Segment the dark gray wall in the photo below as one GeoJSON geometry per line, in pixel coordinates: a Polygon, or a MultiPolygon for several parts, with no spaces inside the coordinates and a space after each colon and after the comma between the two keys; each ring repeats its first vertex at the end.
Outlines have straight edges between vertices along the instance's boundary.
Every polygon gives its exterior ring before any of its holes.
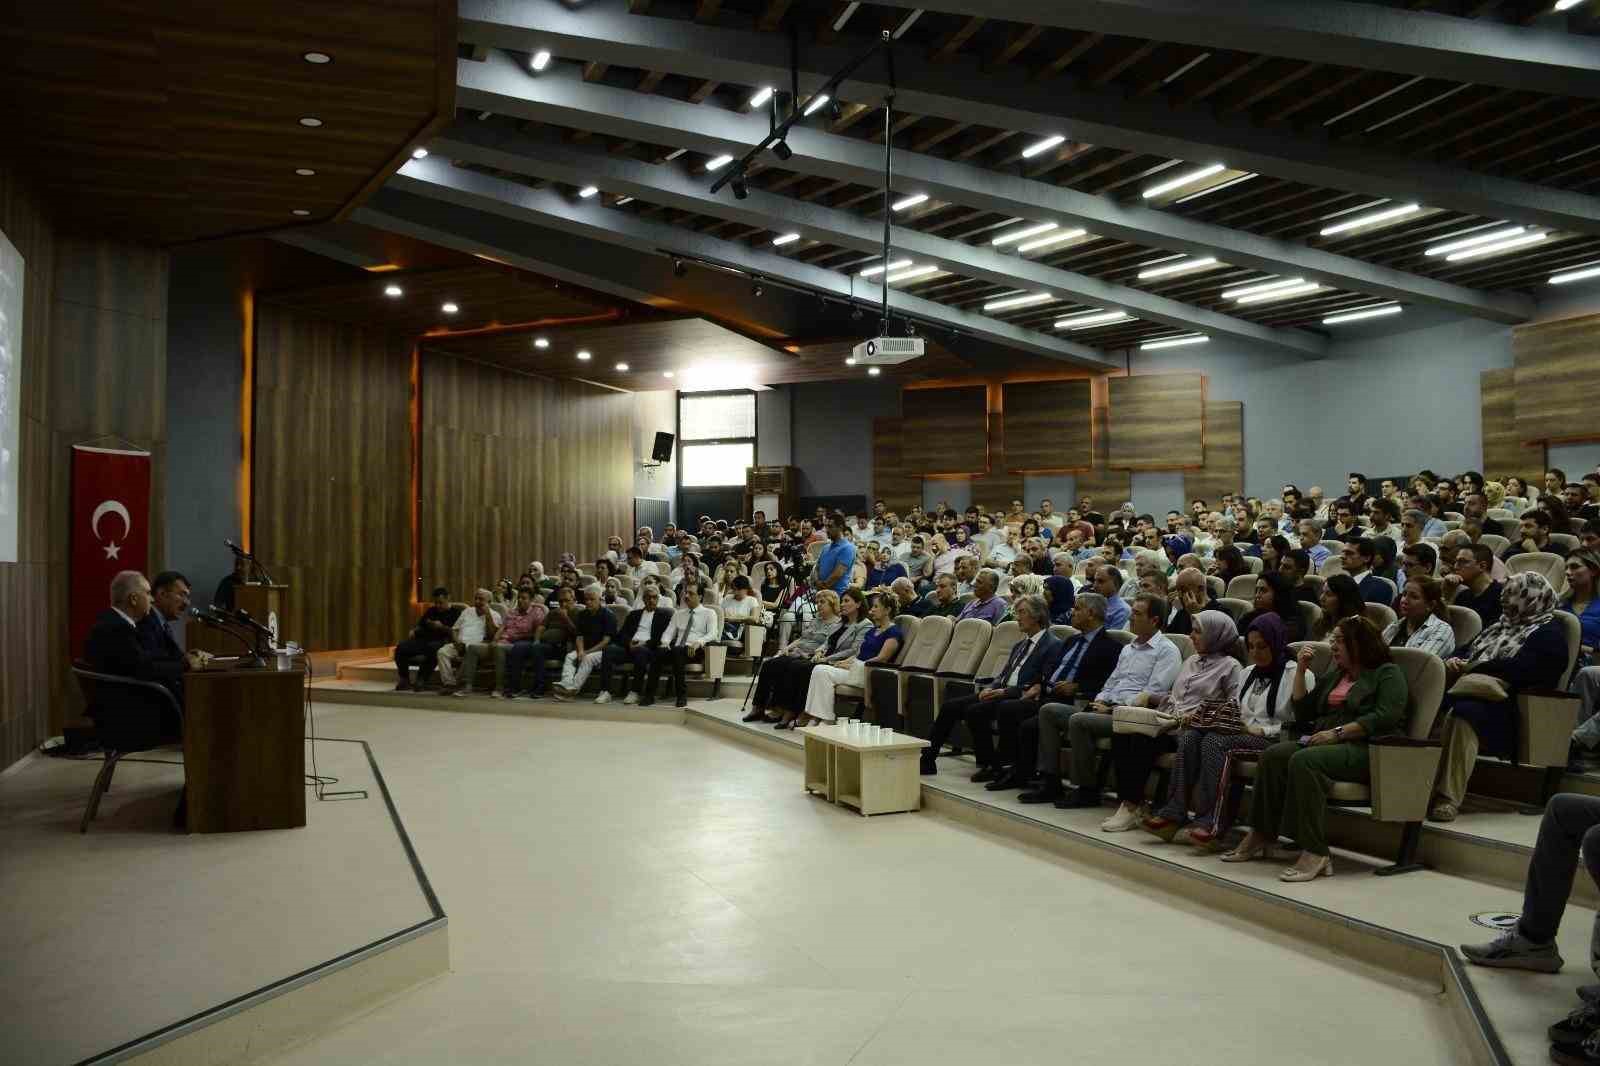
{"type": "Polygon", "coordinates": [[[241,412],[243,312],[235,270],[220,257],[201,251],[184,251],[172,255],[168,301],[167,376],[168,445],[167,540],[166,567],[182,570],[191,579],[197,604],[207,604],[218,582],[230,571],[232,562],[223,539],[241,540],[239,481],[242,456],[241,412]]]}
{"type": "Polygon", "coordinates": [[[800,496],[821,496],[857,494],[869,497],[872,490],[872,420],[876,417],[898,417],[900,413],[899,386],[892,382],[854,380],[838,382],[794,385],[788,388],[792,395],[793,465],[799,468],[800,496]]]}

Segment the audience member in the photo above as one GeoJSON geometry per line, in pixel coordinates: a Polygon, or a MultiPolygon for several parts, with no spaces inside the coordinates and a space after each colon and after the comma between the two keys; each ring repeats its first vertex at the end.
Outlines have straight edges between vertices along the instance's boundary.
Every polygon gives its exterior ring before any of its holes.
{"type": "MultiPolygon", "coordinates": [[[[705,647],[717,638],[716,612],[701,603],[699,586],[687,583],[682,590],[682,607],[675,612],[672,622],[662,640],[663,646],[653,655],[646,683],[645,693],[652,696],[657,690],[661,671],[670,668],[676,707],[687,706],[686,670],[689,660],[705,661],[705,647]]],[[[648,706],[653,700],[641,697],[640,706],[648,706]]]]}
{"type": "Polygon", "coordinates": [[[957,582],[952,575],[944,574],[935,579],[933,591],[919,601],[920,616],[942,616],[959,618],[962,609],[957,590],[957,582]]]}
{"type": "Polygon", "coordinates": [[[1444,576],[1444,596],[1454,605],[1472,610],[1478,614],[1485,629],[1499,620],[1501,612],[1500,604],[1503,585],[1491,578],[1492,567],[1496,560],[1491,547],[1480,543],[1458,549],[1454,561],[1454,571],[1444,576]]]}
{"type": "Polygon", "coordinates": [[[1312,571],[1319,569],[1332,554],[1330,549],[1322,543],[1322,528],[1315,519],[1302,519],[1298,524],[1300,547],[1309,557],[1312,571]]]}
{"type": "Polygon", "coordinates": [[[986,569],[979,572],[974,580],[974,598],[961,609],[958,619],[979,618],[996,625],[1000,622],[1007,609],[1006,602],[997,596],[999,576],[995,570],[986,569]]]}
{"type": "Polygon", "coordinates": [[[827,518],[826,532],[828,543],[818,558],[813,574],[812,585],[816,590],[829,589],[841,594],[848,588],[851,571],[856,561],[856,548],[854,543],[845,536],[845,518],[840,512],[831,512],[827,518]]]}
{"type": "Polygon", "coordinates": [[[1413,577],[1408,580],[1398,601],[1398,618],[1385,629],[1382,639],[1390,647],[1403,647],[1426,651],[1442,659],[1449,657],[1456,648],[1455,633],[1448,620],[1442,583],[1428,577],[1413,577]]]}
{"type": "Polygon", "coordinates": [[[1274,613],[1279,616],[1289,635],[1290,642],[1308,639],[1296,597],[1291,593],[1289,584],[1282,574],[1264,571],[1257,579],[1254,591],[1252,610],[1240,617],[1237,624],[1237,637],[1242,640],[1251,624],[1263,614],[1274,613]]]}
{"type": "Polygon", "coordinates": [[[762,663],[755,684],[751,711],[743,720],[754,721],[762,719],[776,723],[782,721],[786,711],[792,715],[802,708],[811,667],[820,661],[832,638],[844,629],[839,615],[840,597],[830,589],[816,593],[816,613],[802,624],[800,634],[779,650],[778,654],[762,663]]]}
{"type": "Polygon", "coordinates": [[[868,636],[876,627],[868,612],[867,595],[859,589],[849,588],[839,600],[843,624],[821,652],[814,654],[812,663],[805,670],[806,687],[799,693],[795,703],[785,706],[785,715],[777,726],[780,730],[797,728],[810,721],[810,676],[820,667],[845,667],[858,656],[868,636]]]}
{"type": "Polygon", "coordinates": [[[747,626],[761,623],[763,616],[762,602],[753,594],[750,579],[742,574],[733,579],[730,594],[721,601],[724,622],[723,639],[736,640],[741,638],[747,626]]]}
{"type": "MultiPolygon", "coordinates": [[[[592,586],[584,591],[584,605],[573,618],[575,624],[574,649],[564,657],[561,680],[552,686],[551,693],[558,701],[573,698],[581,692],[590,674],[596,667],[600,668],[600,692],[596,698],[597,704],[611,701],[610,671],[612,662],[605,658],[604,651],[612,643],[618,629],[615,615],[601,603],[599,594],[592,586]]],[[[694,584],[685,584],[684,595],[699,589],[694,584]]]]}
{"type": "Polygon", "coordinates": [[[1077,592],[1069,576],[1053,575],[1042,580],[1043,594],[1049,610],[1049,624],[1054,625],[1069,624],[1077,592]]]}
{"type": "Polygon", "coordinates": [[[1394,599],[1394,591],[1387,582],[1372,572],[1375,560],[1376,550],[1374,542],[1364,536],[1345,542],[1341,551],[1341,565],[1344,571],[1356,583],[1362,601],[1389,605],[1394,599]]]}
{"type": "Polygon", "coordinates": [[[511,698],[519,685],[521,666],[530,652],[548,613],[545,605],[533,603],[533,591],[528,585],[518,589],[513,606],[503,614],[503,620],[495,635],[493,647],[495,681],[490,696],[511,698]],[[517,663],[517,671],[508,678],[508,663],[517,663]]]}
{"type": "Polygon", "coordinates": [[[1056,668],[1043,681],[1038,714],[1019,723],[1017,735],[1017,767],[1035,767],[1040,779],[1038,787],[1020,794],[1019,801],[1026,803],[1055,802],[1063,797],[1060,772],[1060,751],[1070,716],[1079,703],[1092,701],[1116,667],[1122,646],[1109,636],[1104,624],[1105,598],[1096,592],[1079,593],[1072,610],[1072,625],[1080,631],[1065,642],[1056,668]]]}
{"type": "MultiPolygon", "coordinates": [[[[614,641],[607,644],[602,653],[602,662],[612,669],[626,663],[632,666],[631,678],[624,700],[626,705],[654,703],[655,688],[650,682],[650,668],[655,658],[663,654],[674,616],[672,608],[662,604],[657,590],[652,584],[642,591],[640,606],[627,614],[614,641]]],[[[610,695],[607,688],[602,694],[610,695]]]]}
{"type": "Polygon", "coordinates": [[[395,691],[409,691],[413,689],[409,676],[413,661],[417,666],[417,677],[414,687],[415,691],[423,691],[429,686],[439,653],[448,642],[463,608],[450,603],[447,588],[440,586],[433,588],[431,605],[421,616],[408,639],[401,641],[395,648],[394,659],[398,675],[395,691]]]}
{"type": "Polygon", "coordinates": [[[1122,579],[1122,572],[1113,565],[1104,565],[1096,569],[1092,588],[1106,600],[1106,626],[1115,630],[1128,628],[1128,623],[1132,613],[1129,604],[1121,597],[1122,579]]]}
{"type": "Polygon", "coordinates": [[[1600,598],[1596,594],[1596,587],[1600,580],[1600,553],[1583,547],[1568,557],[1565,573],[1569,595],[1561,604],[1561,609],[1578,617],[1581,625],[1581,645],[1585,656],[1591,655],[1600,644],[1600,598]]]}
{"type": "Polygon", "coordinates": [[[1541,508],[1522,513],[1520,520],[1519,534],[1501,554],[1501,559],[1506,562],[1524,553],[1539,552],[1551,553],[1564,557],[1568,554],[1566,549],[1560,544],[1551,540],[1552,522],[1550,514],[1541,508]]]}

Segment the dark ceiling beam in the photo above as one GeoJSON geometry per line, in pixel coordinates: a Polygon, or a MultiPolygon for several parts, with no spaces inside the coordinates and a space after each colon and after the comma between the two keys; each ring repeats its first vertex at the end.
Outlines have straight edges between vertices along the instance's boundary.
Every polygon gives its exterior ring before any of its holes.
{"type": "MultiPolygon", "coordinates": [[[[1082,226],[1098,235],[1177,251],[1216,255],[1226,262],[1276,273],[1294,272],[1327,285],[1436,306],[1500,322],[1517,323],[1532,318],[1533,302],[1516,295],[1483,293],[1323,251],[1132,204],[1124,205],[1064,187],[903,150],[894,153],[897,191],[922,191],[937,199],[1010,216],[1082,226]]],[[[484,63],[462,62],[458,69],[458,98],[465,107],[571,126],[585,126],[610,135],[652,143],[675,142],[695,152],[739,154],[767,132],[763,119],[585,83],[567,73],[530,79],[510,57],[497,54],[484,63]]],[[[787,138],[795,155],[781,165],[788,171],[869,186],[881,184],[882,148],[862,141],[795,126],[787,138]]]]}
{"type": "MultiPolygon", "coordinates": [[[[965,54],[937,64],[914,50],[901,49],[895,57],[896,109],[1035,136],[1070,134],[1074,140],[1174,158],[1224,161],[1231,167],[1369,195],[1424,202],[1469,213],[1600,235],[1600,200],[1395,153],[1384,149],[1256,126],[1244,116],[1220,117],[1173,109],[1157,97],[1130,99],[1115,85],[1099,89],[1034,79],[1021,64],[984,68],[965,54]]],[[[778,35],[626,14],[622,0],[596,0],[574,10],[552,0],[460,0],[459,36],[464,42],[522,51],[544,46],[562,55],[749,85],[787,83],[790,69],[789,43],[778,35]]],[[[817,44],[800,52],[802,95],[815,91],[860,53],[860,37],[842,38],[837,45],[817,44]]],[[[891,91],[882,63],[868,63],[838,88],[838,97],[854,101],[880,100],[891,91]]],[[[524,70],[523,80],[537,85],[550,77],[531,78],[524,70]]],[[[1379,14],[1388,9],[1355,5],[1379,14]]],[[[1294,12],[1309,5],[1283,4],[1294,12]]]]}

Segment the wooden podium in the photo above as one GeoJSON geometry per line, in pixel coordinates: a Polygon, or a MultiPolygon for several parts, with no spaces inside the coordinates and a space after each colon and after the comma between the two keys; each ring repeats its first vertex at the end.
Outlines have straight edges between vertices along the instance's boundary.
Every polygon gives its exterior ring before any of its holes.
{"type": "Polygon", "coordinates": [[[304,736],[305,670],[300,662],[281,668],[273,657],[266,666],[192,670],[184,674],[184,754],[188,832],[201,833],[303,827],[306,823],[304,736]]]}
{"type": "MultiPolygon", "coordinates": [[[[269,625],[274,614],[278,621],[278,642],[281,646],[290,636],[284,632],[289,602],[289,586],[280,584],[242,584],[235,588],[235,607],[249,613],[252,618],[264,625],[269,625]]],[[[243,652],[243,645],[239,641],[212,627],[192,620],[186,622],[186,650],[200,650],[221,656],[234,656],[243,652]]]]}

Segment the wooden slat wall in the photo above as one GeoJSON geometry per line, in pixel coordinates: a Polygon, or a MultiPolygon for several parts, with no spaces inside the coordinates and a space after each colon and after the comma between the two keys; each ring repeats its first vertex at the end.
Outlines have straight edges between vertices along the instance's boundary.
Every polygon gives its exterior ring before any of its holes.
{"type": "Polygon", "coordinates": [[[1518,414],[1518,396],[1514,369],[1482,370],[1480,377],[1482,456],[1482,471],[1489,480],[1503,481],[1514,474],[1533,484],[1540,484],[1547,460],[1544,444],[1526,445],[1519,429],[1518,414]]]}
{"type": "Polygon", "coordinates": [[[1521,443],[1540,441],[1556,442],[1600,439],[1600,404],[1595,403],[1595,385],[1600,364],[1600,315],[1586,315],[1535,325],[1517,327],[1513,332],[1516,430],[1521,443]]]}
{"type": "Polygon", "coordinates": [[[260,304],[256,316],[255,443],[253,465],[253,548],[277,580],[291,586],[289,617],[283,620],[285,634],[311,650],[383,646],[402,638],[410,622],[412,543],[409,512],[411,441],[409,420],[411,349],[404,337],[260,304]]]}
{"type": "Polygon", "coordinates": [[[1186,502],[1198,498],[1205,499],[1214,509],[1222,494],[1239,494],[1244,491],[1243,404],[1235,401],[1206,402],[1205,409],[1205,462],[1203,468],[1184,472],[1184,492],[1186,502]]]}
{"type": "Polygon", "coordinates": [[[112,433],[153,452],[150,546],[152,569],[165,563],[166,319],[167,255],[159,249],[113,243],[66,233],[32,189],[0,165],[0,226],[25,260],[20,426],[18,562],[0,564],[0,623],[8,636],[0,645],[0,768],[23,756],[82,709],[67,666],[78,650],[66,646],[71,444],[112,433]]]}
{"type": "Polygon", "coordinates": [[[1094,463],[1090,470],[1078,474],[1075,479],[1077,498],[1074,504],[1086,496],[1092,497],[1095,510],[1105,514],[1131,499],[1131,474],[1126,470],[1113,470],[1106,466],[1107,456],[1109,412],[1106,407],[1097,405],[1093,413],[1095,430],[1094,437],[1094,463]]]}
{"type": "Polygon", "coordinates": [[[425,588],[442,583],[460,598],[498,578],[519,575],[531,559],[540,559],[553,571],[562,552],[573,551],[581,561],[592,561],[605,549],[608,536],[631,534],[633,486],[633,405],[631,396],[580,383],[535,378],[424,351],[422,385],[423,430],[419,576],[425,588]]]}
{"type": "MultiPolygon", "coordinates": [[[[1024,479],[1022,474],[1011,472],[1012,463],[1007,462],[1007,450],[1010,438],[1005,431],[1003,417],[991,417],[989,446],[990,458],[990,473],[970,478],[972,503],[987,511],[1008,510],[1011,499],[1024,499],[1024,479]]],[[[1003,402],[1002,386],[990,386],[988,398],[991,408],[1003,402]]]]}
{"type": "Polygon", "coordinates": [[[873,499],[883,499],[889,510],[904,514],[908,509],[921,504],[922,482],[921,477],[904,469],[902,457],[902,424],[900,418],[878,417],[873,419],[873,499]]]}
{"type": "Polygon", "coordinates": [[[911,389],[902,390],[902,460],[905,469],[925,476],[963,474],[980,475],[989,472],[987,386],[980,385],[968,387],[911,389]]]}
{"type": "Polygon", "coordinates": [[[1013,473],[1054,473],[1087,470],[1091,465],[1092,386],[1089,379],[1078,380],[1008,383],[1003,386],[1002,422],[1006,443],[1004,466],[992,464],[995,469],[1004,469],[1013,473]]]}
{"type": "Polygon", "coordinates": [[[1197,468],[1204,464],[1204,376],[1196,372],[1129,376],[1109,379],[1110,435],[1107,464],[1112,467],[1143,470],[1197,468]]]}

